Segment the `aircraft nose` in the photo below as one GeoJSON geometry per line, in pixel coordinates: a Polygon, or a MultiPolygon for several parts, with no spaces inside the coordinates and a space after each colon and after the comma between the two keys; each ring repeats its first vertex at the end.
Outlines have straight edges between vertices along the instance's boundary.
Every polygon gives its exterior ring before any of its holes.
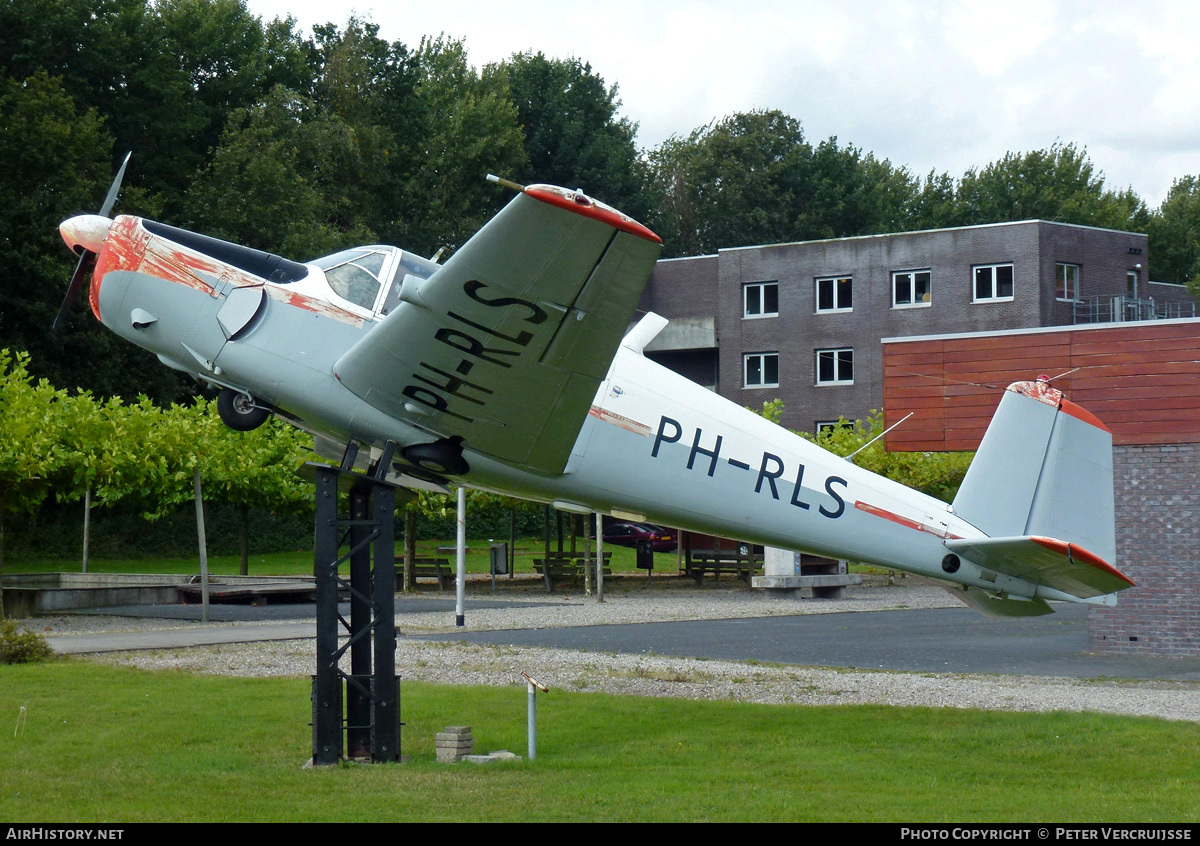
{"type": "Polygon", "coordinates": [[[68,247],[79,256],[84,250],[96,253],[100,253],[112,222],[109,218],[97,215],[80,215],[68,219],[60,224],[60,233],[68,247]]]}

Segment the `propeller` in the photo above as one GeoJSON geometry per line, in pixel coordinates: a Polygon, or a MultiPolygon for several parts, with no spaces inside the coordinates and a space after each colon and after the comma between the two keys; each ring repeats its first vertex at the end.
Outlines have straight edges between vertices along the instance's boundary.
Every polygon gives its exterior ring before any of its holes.
{"type": "MultiPolygon", "coordinates": [[[[54,332],[58,332],[63,324],[86,278],[90,276],[97,260],[97,253],[91,250],[79,247],[80,259],[70,280],[66,294],[52,327],[54,332]]],[[[107,218],[116,201],[131,153],[130,151],[122,162],[97,216],[107,218]]]]}

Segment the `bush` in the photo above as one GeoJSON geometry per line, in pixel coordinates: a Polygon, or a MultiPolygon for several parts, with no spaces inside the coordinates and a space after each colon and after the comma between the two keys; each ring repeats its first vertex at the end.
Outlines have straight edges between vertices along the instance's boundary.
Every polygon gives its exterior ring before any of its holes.
{"type": "Polygon", "coordinates": [[[0,663],[7,664],[29,663],[45,660],[53,654],[50,646],[45,637],[38,633],[21,629],[13,620],[0,621],[0,663]]]}

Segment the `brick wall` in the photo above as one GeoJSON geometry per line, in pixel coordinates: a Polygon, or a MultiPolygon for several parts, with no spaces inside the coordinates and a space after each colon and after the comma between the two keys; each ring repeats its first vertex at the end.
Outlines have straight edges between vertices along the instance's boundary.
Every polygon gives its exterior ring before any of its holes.
{"type": "Polygon", "coordinates": [[[1114,447],[1114,477],[1117,525],[1117,566],[1134,580],[1137,586],[1120,592],[1116,608],[1095,607],[1089,613],[1089,641],[1093,651],[1169,655],[1200,655],[1200,484],[1200,443],[1169,445],[1127,445],[1114,447]]]}
{"type": "Polygon", "coordinates": [[[777,397],[785,400],[784,426],[812,431],[815,421],[862,417],[884,404],[880,338],[1003,330],[1071,323],[1071,305],[1055,301],[1055,263],[1079,263],[1081,295],[1124,294],[1126,269],[1147,261],[1147,236],[1043,221],[1023,221],[981,226],[726,249],[713,256],[659,261],[640,305],[670,318],[714,315],[719,351],[719,393],[736,403],[754,408],[777,397]],[[973,302],[973,265],[1011,262],[1015,276],[1012,301],[973,302]],[[931,272],[931,301],[929,307],[893,308],[892,272],[923,269],[931,272]],[[854,349],[854,384],[815,385],[815,350],[844,348],[854,349]],[[814,281],[821,277],[853,277],[853,310],[839,313],[817,313],[814,281]],[[761,282],[777,282],[779,313],[775,318],[743,318],[742,285],[761,282]],[[779,386],[768,388],[743,388],[743,355],[773,352],[779,355],[779,386]]]}

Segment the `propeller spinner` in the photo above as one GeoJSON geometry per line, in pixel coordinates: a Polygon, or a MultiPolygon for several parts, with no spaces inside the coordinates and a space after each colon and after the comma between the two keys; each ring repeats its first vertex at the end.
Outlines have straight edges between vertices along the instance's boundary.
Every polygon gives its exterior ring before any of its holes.
{"type": "Polygon", "coordinates": [[[94,268],[98,253],[102,249],[111,221],[108,217],[115,203],[131,153],[127,153],[97,215],[81,215],[69,219],[60,225],[60,233],[69,247],[81,256],[72,276],[64,299],[53,325],[53,331],[59,331],[84,282],[94,268]]]}

